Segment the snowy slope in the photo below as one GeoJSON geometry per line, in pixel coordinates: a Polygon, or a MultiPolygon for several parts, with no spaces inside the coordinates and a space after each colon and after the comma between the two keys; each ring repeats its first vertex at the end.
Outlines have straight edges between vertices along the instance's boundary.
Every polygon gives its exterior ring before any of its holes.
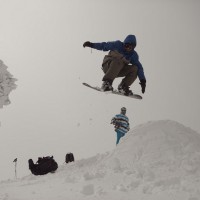
{"type": "Polygon", "coordinates": [[[6,105],[10,104],[9,95],[12,90],[16,88],[15,82],[16,80],[7,70],[7,66],[3,63],[4,62],[0,60],[0,108],[1,108],[5,105],[6,105]]]}
{"type": "Polygon", "coordinates": [[[150,122],[136,127],[130,131],[117,147],[112,152],[108,152],[104,154],[70,163],[59,167],[56,173],[43,176],[38,176],[30,175],[21,179],[4,181],[0,183],[0,200],[63,200],[69,199],[72,200],[91,199],[118,200],[122,199],[130,200],[134,199],[149,200],[200,200],[200,135],[192,130],[176,122],[164,120],[160,121],[150,122]]]}

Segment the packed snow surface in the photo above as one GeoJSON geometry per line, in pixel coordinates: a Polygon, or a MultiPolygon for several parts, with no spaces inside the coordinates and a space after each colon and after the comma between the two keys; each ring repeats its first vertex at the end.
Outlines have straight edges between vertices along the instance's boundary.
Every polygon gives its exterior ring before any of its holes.
{"type": "Polygon", "coordinates": [[[7,66],[3,63],[4,62],[0,60],[0,108],[1,108],[5,105],[6,105],[10,104],[9,95],[12,90],[16,88],[15,82],[16,80],[7,70],[7,66]]]}
{"type": "Polygon", "coordinates": [[[121,140],[119,145],[112,151],[104,154],[62,165],[58,169],[55,173],[42,176],[35,176],[31,174],[21,179],[4,181],[0,183],[0,200],[44,200],[81,200],[85,199],[92,200],[96,199],[100,200],[131,200],[135,199],[140,200],[200,200],[200,134],[176,122],[168,120],[149,122],[136,127],[133,129],[121,140]]]}

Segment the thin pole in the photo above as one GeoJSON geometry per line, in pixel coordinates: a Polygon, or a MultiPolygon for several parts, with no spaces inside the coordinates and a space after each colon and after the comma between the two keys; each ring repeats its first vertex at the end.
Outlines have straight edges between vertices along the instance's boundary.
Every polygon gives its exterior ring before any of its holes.
{"type": "Polygon", "coordinates": [[[17,158],[15,158],[13,162],[15,162],[15,177],[17,180],[17,158]]]}

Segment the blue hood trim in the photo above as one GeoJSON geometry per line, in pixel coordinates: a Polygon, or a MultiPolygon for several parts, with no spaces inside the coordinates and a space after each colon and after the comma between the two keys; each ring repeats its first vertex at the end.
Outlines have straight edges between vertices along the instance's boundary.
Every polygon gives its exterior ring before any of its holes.
{"type": "Polygon", "coordinates": [[[125,38],[124,43],[124,44],[127,43],[131,43],[135,45],[136,47],[136,39],[135,35],[129,35],[125,38]]]}

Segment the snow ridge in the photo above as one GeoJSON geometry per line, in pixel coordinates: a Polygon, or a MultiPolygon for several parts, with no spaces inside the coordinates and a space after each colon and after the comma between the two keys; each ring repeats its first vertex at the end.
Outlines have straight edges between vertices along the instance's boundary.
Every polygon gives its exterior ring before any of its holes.
{"type": "Polygon", "coordinates": [[[56,173],[43,176],[38,176],[30,175],[21,179],[13,181],[5,181],[0,183],[0,199],[40,200],[53,199],[63,200],[68,199],[72,200],[79,199],[95,199],[114,200],[123,199],[130,200],[134,199],[155,200],[167,200],[171,199],[182,200],[200,200],[200,135],[194,131],[176,122],[169,120],[161,120],[159,121],[154,121],[143,124],[132,129],[114,150],[101,155],[99,154],[93,157],[87,159],[83,159],[75,162],[60,166],[56,173]]]}

